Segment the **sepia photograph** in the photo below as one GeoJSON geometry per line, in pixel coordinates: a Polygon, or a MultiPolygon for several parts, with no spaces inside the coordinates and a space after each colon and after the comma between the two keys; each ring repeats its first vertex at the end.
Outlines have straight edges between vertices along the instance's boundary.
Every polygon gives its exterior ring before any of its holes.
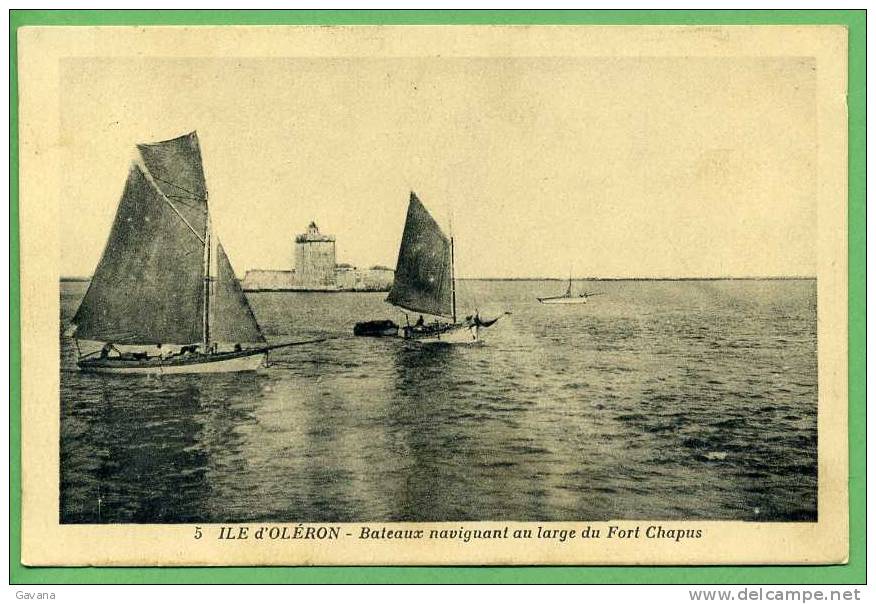
{"type": "Polygon", "coordinates": [[[71,139],[65,173],[86,175],[66,188],[70,217],[62,229],[61,516],[63,522],[570,520],[657,518],[807,521],[817,519],[817,398],[815,242],[815,64],[810,59],[706,60],[692,59],[293,61],[67,61],[62,137],[71,139]],[[673,148],[665,148],[660,132],[673,131],[673,148]]]}
{"type": "MultiPolygon", "coordinates": [[[[106,525],[133,531],[162,530],[220,540],[277,525],[278,536],[300,524],[331,542],[409,539],[420,526],[425,543],[440,536],[497,542],[515,535],[552,539],[571,526],[580,547],[584,538],[696,544],[688,563],[711,562],[719,530],[762,526],[804,534],[796,561],[816,560],[825,521],[837,530],[824,556],[842,556],[844,516],[833,503],[845,497],[839,474],[845,415],[825,413],[842,406],[844,329],[833,329],[845,312],[843,193],[845,113],[833,84],[844,85],[845,35],[840,28],[350,28],[94,28],[21,31],[22,60],[54,47],[52,98],[25,107],[56,103],[57,121],[45,127],[52,175],[26,203],[52,205],[57,237],[47,249],[55,288],[42,292],[44,316],[55,315],[53,348],[57,395],[44,397],[39,413],[57,425],[53,455],[41,450],[39,484],[55,484],[55,499],[40,491],[40,517],[83,536],[106,525]]],[[[601,553],[414,555],[396,563],[438,562],[568,563],[601,553]]],[[[746,554],[742,528],[728,555],[738,562],[770,560],[773,554],[746,554]]],[[[648,561],[626,549],[603,560],[648,561]]],[[[131,562],[108,553],[97,564],[131,562]]],[[[385,560],[380,553],[353,563],[385,560]]]]}

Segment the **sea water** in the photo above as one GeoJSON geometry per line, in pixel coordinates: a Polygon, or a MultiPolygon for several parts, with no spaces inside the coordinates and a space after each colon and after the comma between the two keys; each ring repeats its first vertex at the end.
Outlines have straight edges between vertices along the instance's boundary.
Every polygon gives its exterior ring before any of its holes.
{"type": "Polygon", "coordinates": [[[541,305],[535,297],[559,294],[566,286],[558,281],[460,281],[458,290],[461,314],[478,310],[484,319],[511,312],[482,333],[483,343],[470,346],[423,346],[398,340],[352,337],[356,321],[389,318],[404,324],[405,314],[386,304],[382,293],[255,293],[248,296],[269,342],[328,336],[327,342],[273,351],[269,368],[254,373],[169,376],[114,376],[78,373],[73,342],[62,334],[86,289],[84,283],[61,283],[61,373],[60,513],[62,523],[113,523],[509,520],[725,519],[760,521],[811,521],[817,518],[817,425],[816,289],[814,280],[719,280],[711,281],[600,281],[575,286],[604,293],[581,305],[541,305]]]}

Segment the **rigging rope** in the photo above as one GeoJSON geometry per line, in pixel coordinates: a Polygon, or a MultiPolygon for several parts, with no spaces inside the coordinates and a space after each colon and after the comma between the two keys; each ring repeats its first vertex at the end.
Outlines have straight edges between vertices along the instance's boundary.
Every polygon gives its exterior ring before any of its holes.
{"type": "Polygon", "coordinates": [[[205,239],[200,236],[191,225],[179,211],[170,199],[162,193],[162,197],[166,202],[195,236],[199,240],[201,244],[206,245],[205,239]]]}
{"type": "Polygon", "coordinates": [[[150,170],[152,178],[181,190],[189,194],[191,198],[198,201],[202,199],[192,191],[178,185],[178,184],[168,181],[162,179],[156,176],[152,175],[150,170]]]}
{"type": "MultiPolygon", "coordinates": [[[[205,238],[200,236],[197,232],[180,212],[166,194],[155,184],[154,180],[161,180],[152,175],[148,168],[144,165],[141,171],[160,196],[171,208],[195,236],[203,246],[207,244],[205,238]]],[[[179,188],[182,188],[172,183],[166,183],[179,188]]]]}

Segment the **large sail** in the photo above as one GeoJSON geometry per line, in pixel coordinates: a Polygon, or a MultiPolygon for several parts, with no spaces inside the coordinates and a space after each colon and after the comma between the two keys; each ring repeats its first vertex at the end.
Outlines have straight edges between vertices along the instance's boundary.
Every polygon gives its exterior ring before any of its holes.
{"type": "Polygon", "coordinates": [[[204,269],[204,238],[194,232],[191,225],[182,220],[177,205],[162,194],[138,165],[133,165],[130,171],[106,247],[84,298],[74,318],[77,338],[122,343],[192,343],[202,339],[204,269]]]}
{"type": "Polygon", "coordinates": [[[447,317],[453,317],[452,287],[451,244],[438,225],[414,193],[412,191],[410,199],[393,285],[386,300],[392,304],[412,311],[447,317]]]}
{"type": "Polygon", "coordinates": [[[263,343],[265,339],[260,329],[250,306],[237,280],[230,262],[221,244],[217,244],[217,273],[210,308],[211,313],[210,332],[211,341],[226,343],[263,343]]]}
{"type": "Polygon", "coordinates": [[[198,234],[203,239],[207,228],[207,193],[197,133],[193,132],[174,139],[153,143],[136,145],[148,174],[162,193],[173,202],[179,212],[198,234]]]}

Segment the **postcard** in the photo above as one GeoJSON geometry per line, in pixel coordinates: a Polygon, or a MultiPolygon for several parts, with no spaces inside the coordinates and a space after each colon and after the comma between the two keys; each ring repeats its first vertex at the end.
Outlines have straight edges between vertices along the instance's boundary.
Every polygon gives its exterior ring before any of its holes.
{"type": "Polygon", "coordinates": [[[837,26],[325,26],[85,27],[24,27],[18,31],[22,378],[22,564],[34,566],[389,565],[690,565],[843,563],[848,557],[847,341],[847,31],[837,26]]]}

